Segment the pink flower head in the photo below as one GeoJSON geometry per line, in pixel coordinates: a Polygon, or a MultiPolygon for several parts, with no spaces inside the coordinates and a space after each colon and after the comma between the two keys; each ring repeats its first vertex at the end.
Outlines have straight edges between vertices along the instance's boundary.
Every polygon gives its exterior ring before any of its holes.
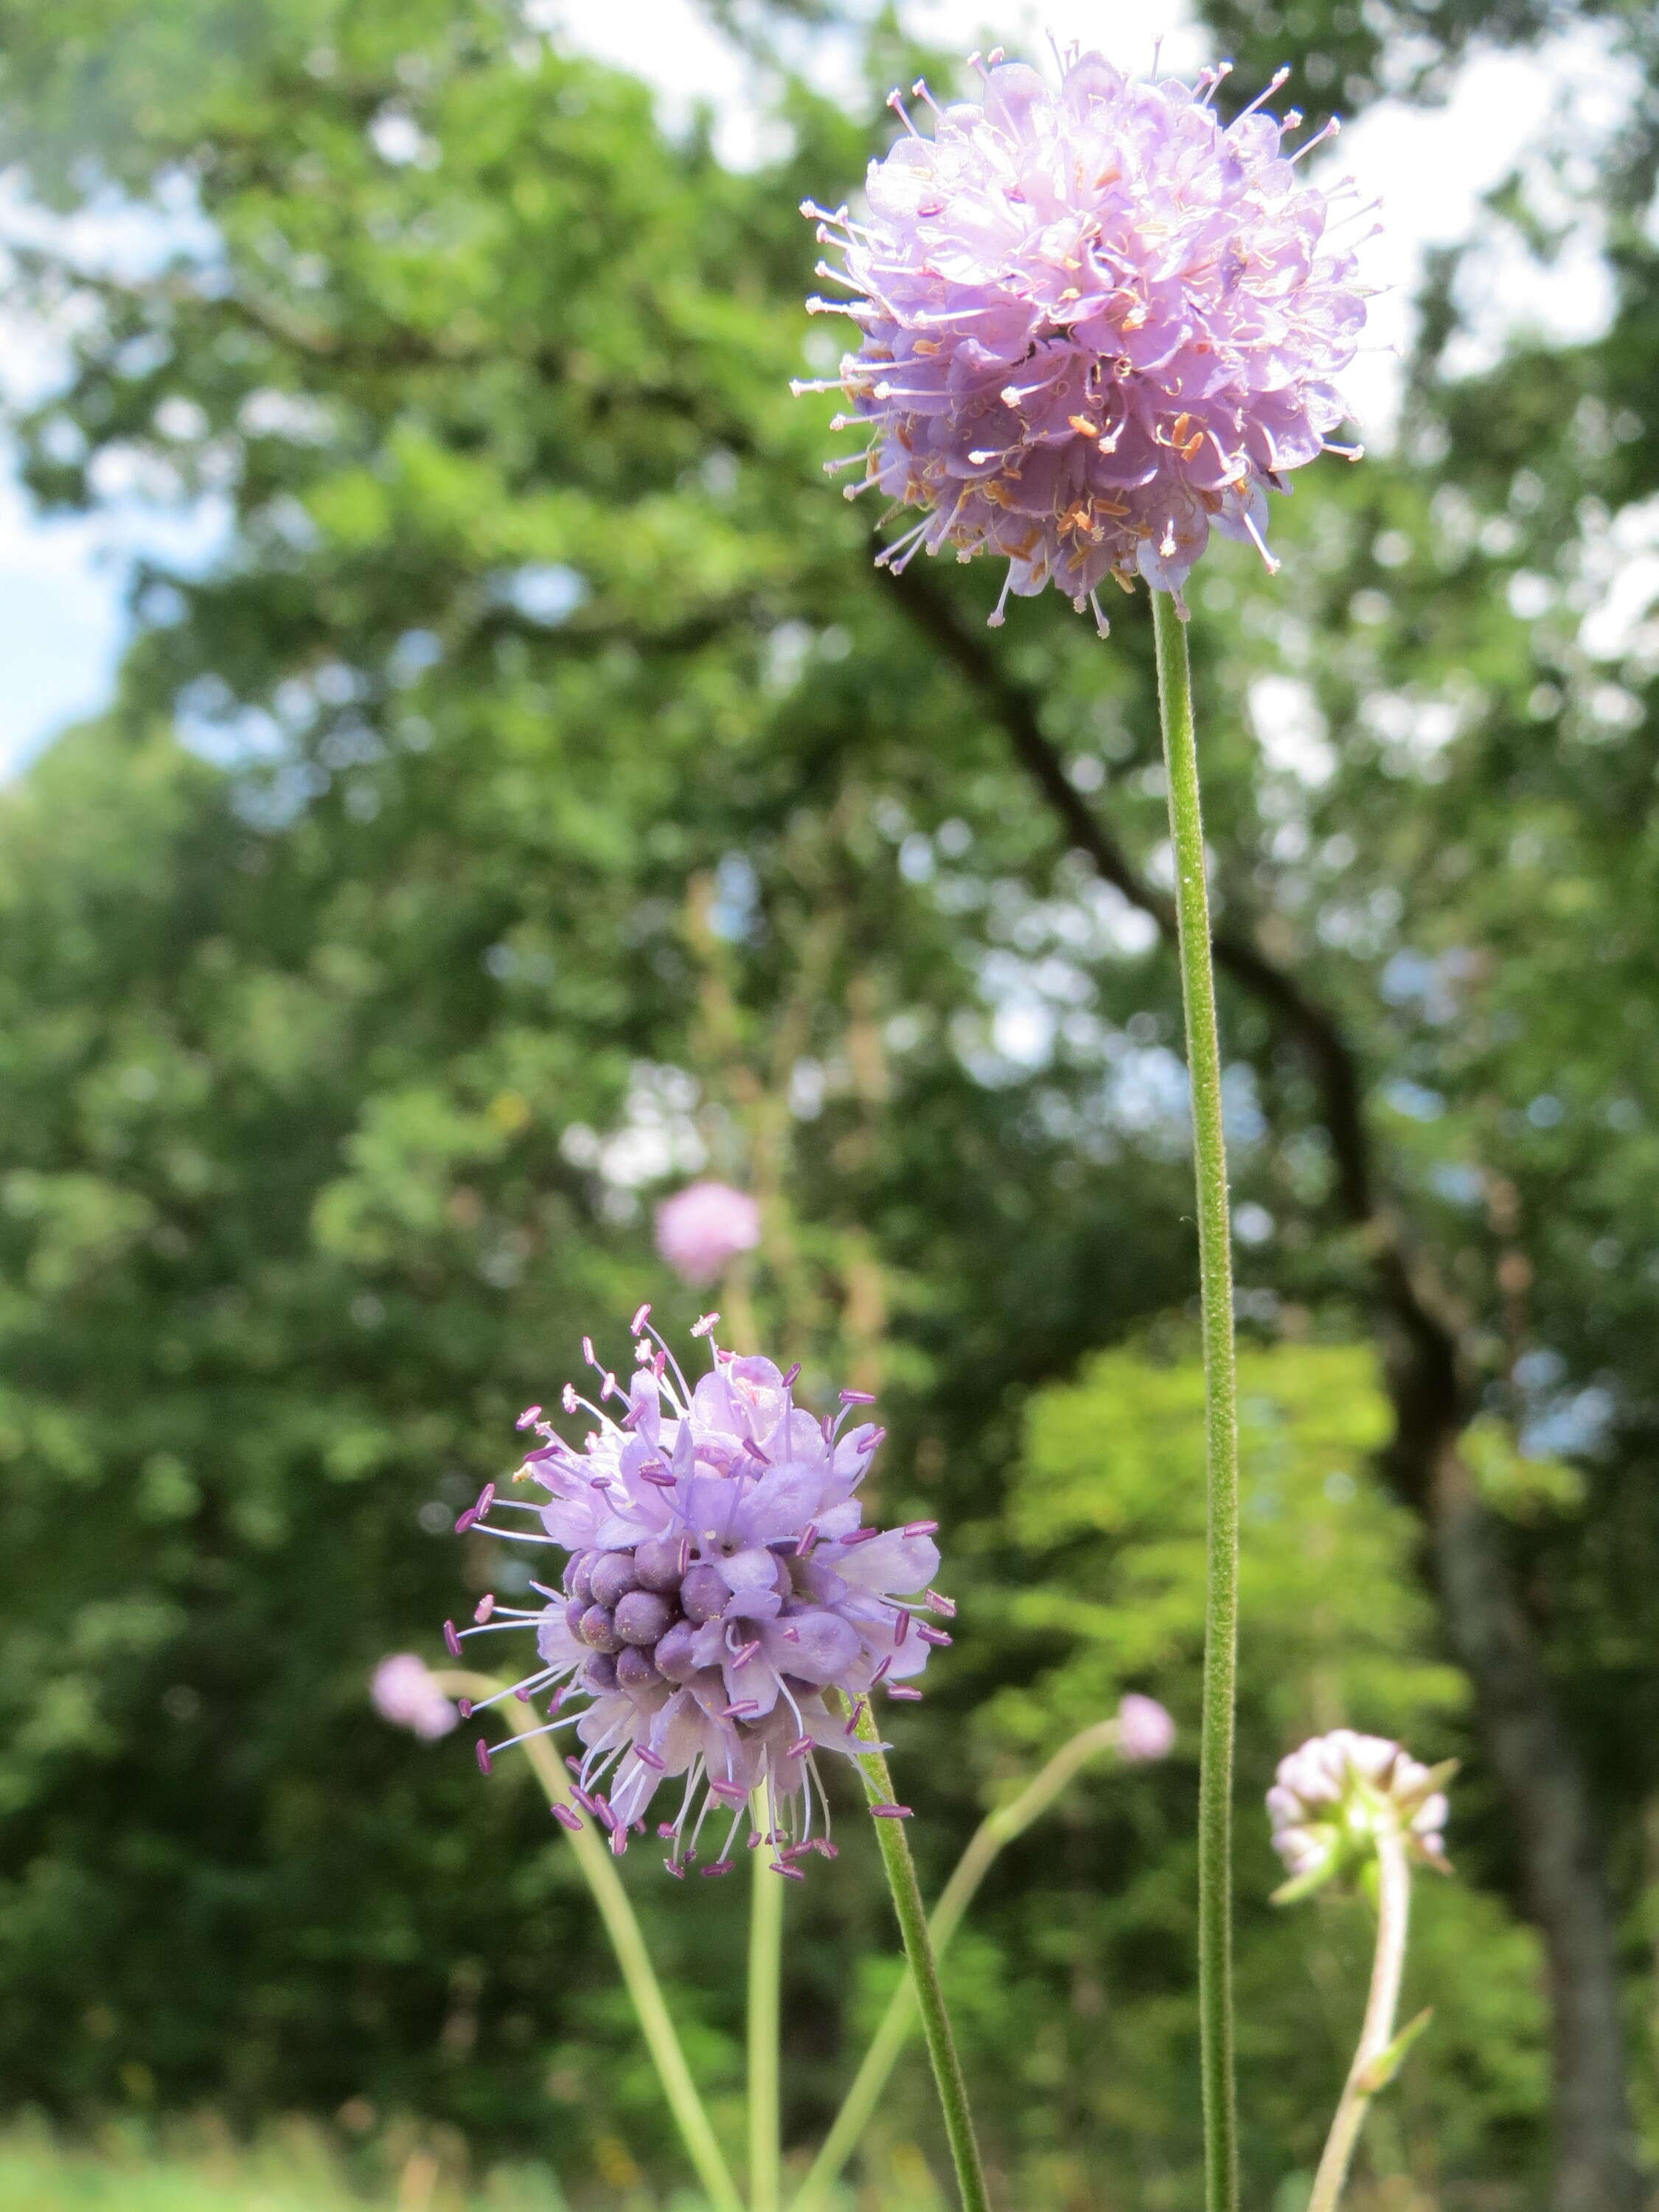
{"type": "MultiPolygon", "coordinates": [[[[931,1522],[885,1529],[866,1524],[858,1494],[884,1431],[854,1413],[866,1395],[845,1392],[838,1415],[818,1420],[793,1402],[793,1378],[762,1357],[738,1357],[713,1346],[711,1316],[696,1333],[710,1335],[712,1368],[692,1387],[641,1309],[634,1322],[637,1365],[627,1390],[605,1370],[592,1401],[566,1389],[566,1410],[586,1409],[594,1423],[578,1449],[538,1418],[538,1444],[514,1478],[535,1486],[532,1499],[497,1502],[492,1484],[459,1524],[533,1542],[538,1534],[567,1553],[562,1593],[541,1606],[483,1607],[472,1627],[445,1630],[453,1651],[465,1638],[514,1626],[534,1634],[538,1660],[506,1696],[528,1708],[546,1698],[546,1721],[531,1718],[509,1741],[573,1727],[585,1752],[574,1758],[579,1805],[605,1826],[620,1852],[666,1782],[675,1785],[671,1817],[658,1826],[677,1875],[696,1857],[711,1812],[725,1832],[702,1873],[726,1872],[753,1792],[763,1801],[761,1835],[786,1873],[805,1851],[827,1847],[827,1810],[817,1762],[823,1753],[857,1756],[856,1713],[873,1693],[916,1698],[911,1681],[949,1634],[924,1618],[953,1609],[929,1587],[939,1563],[931,1522]],[[814,1838],[815,1808],[823,1807],[823,1836],[814,1838]]],[[[496,1748],[479,1741],[485,1769],[496,1748]]]]}
{"type": "Polygon", "coordinates": [[[1137,1692],[1128,1692],[1121,1698],[1118,1713],[1118,1751],[1127,1762],[1154,1762],[1166,1757],[1175,1742],[1176,1727],[1172,1717],[1158,1701],[1137,1692]]]}
{"type": "Polygon", "coordinates": [[[702,1181],[687,1187],[659,1205],[655,1216],[656,1243],[661,1257],[687,1284],[696,1287],[714,1281],[738,1254],[755,1249],[761,1237],[759,1209],[753,1197],[717,1181],[702,1181]]]}
{"type": "Polygon", "coordinates": [[[1335,124],[1286,158],[1280,142],[1299,117],[1277,122],[1255,105],[1226,125],[1206,104],[1225,70],[1206,71],[1197,85],[1130,80],[1098,53],[1070,51],[1054,88],[1033,68],[992,57],[980,99],[933,108],[932,136],[920,134],[895,94],[908,132],[867,173],[867,219],[805,205],[845,264],[818,269],[855,296],[808,307],[850,315],[862,334],[836,380],[797,389],[842,389],[851,408],[837,424],[872,432],[855,495],[871,485],[923,517],[879,558],[899,571],[919,548],[1001,554],[1010,567],[992,623],[1000,623],[1008,592],[1034,596],[1050,580],[1107,628],[1095,592],[1109,574],[1127,590],[1136,574],[1177,596],[1213,528],[1266,551],[1267,488],[1287,491],[1286,476],[1328,447],[1346,410],[1331,380],[1352,359],[1365,313],[1352,252],[1328,241],[1331,201],[1293,167],[1335,124]]]}
{"type": "Polygon", "coordinates": [[[423,1661],[413,1654],[398,1654],[380,1661],[370,1681],[372,1700],[383,1718],[396,1726],[407,1728],[423,1739],[434,1740],[453,1730],[459,1717],[457,1708],[443,1692],[423,1661]]]}
{"type": "Polygon", "coordinates": [[[1385,1821],[1401,1829],[1413,1857],[1445,1871],[1443,1831],[1449,1806],[1440,1785],[1454,1770],[1455,1763],[1427,1769],[1392,1741],[1341,1729],[1309,1741],[1281,1761],[1267,1799],[1274,1845],[1298,1887],[1362,1862],[1375,1850],[1377,1830],[1385,1821]]]}

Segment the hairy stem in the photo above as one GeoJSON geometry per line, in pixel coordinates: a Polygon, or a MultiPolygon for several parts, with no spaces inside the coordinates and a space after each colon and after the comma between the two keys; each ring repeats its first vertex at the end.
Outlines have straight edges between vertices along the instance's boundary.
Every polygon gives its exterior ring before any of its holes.
{"type": "MultiPolygon", "coordinates": [[[[1091,1756],[1116,1744],[1119,1724],[1115,1718],[1095,1724],[1062,1746],[1017,1796],[982,1820],[939,1897],[927,1923],[936,1958],[941,1958],[991,1865],[1004,1847],[1038,1818],[1091,1756]]],[[[894,1991],[864,2059],[817,2156],[791,2206],[791,2212],[816,2212],[867,2127],[894,2065],[914,2027],[916,2013],[914,1985],[908,1975],[894,1991]]]]}
{"type": "Polygon", "coordinates": [[[1371,2100],[1382,2084],[1373,2069],[1393,2040],[1408,1932],[1410,1876],[1405,1839],[1397,1824],[1391,1821],[1378,1832],[1378,1932],[1370,1987],[1359,2043],[1323,2149],[1308,2212],[1335,2212],[1346,2178],[1352,2153],[1371,2100]]]}
{"type": "MultiPolygon", "coordinates": [[[[962,2212],[989,2212],[989,2200],[964,2081],[939,1976],[937,1960],[902,1819],[877,1816],[874,1826],[920,2010],[957,2179],[962,2212]]],[[[870,1747],[857,1757],[867,1798],[872,1808],[893,1804],[893,1784],[868,1701],[860,1699],[856,1711],[855,1735],[870,1747]]],[[[832,1691],[827,1696],[844,1711],[844,1702],[832,1691]]]]}
{"type": "MultiPolygon", "coordinates": [[[[696,2087],[648,1954],[647,1948],[609,1849],[591,1821],[583,1815],[580,1830],[566,1832],[611,1941],[630,2002],[688,2155],[715,2212],[744,2212],[743,2203],[696,2087]]],[[[562,1759],[544,1736],[522,1745],[551,1805],[562,1805],[577,1813],[562,1759]]],[[[508,1686],[486,1675],[465,1670],[434,1670],[434,1679],[445,1694],[481,1702],[508,1686]]]]}
{"type": "MultiPolygon", "coordinates": [[[[764,1842],[751,1851],[752,1886],[747,1988],[749,2176],[750,2212],[778,2212],[780,2192],[780,1996],[785,1881],[771,1866],[773,1850],[764,1842]]],[[[751,1799],[751,1819],[763,1839],[769,1837],[775,1824],[765,1790],[758,1790],[751,1799]]]]}
{"type": "Polygon", "coordinates": [[[1207,2212],[1237,2212],[1238,2163],[1232,2006],[1231,1926],[1231,1808],[1237,1637],[1237,1431],[1229,1200],[1205,851],[1186,633],[1170,594],[1152,593],[1158,686],[1176,877],[1176,904],[1193,1121],[1206,1413],[1207,1561],[1199,1825],[1199,1986],[1207,2212]]]}

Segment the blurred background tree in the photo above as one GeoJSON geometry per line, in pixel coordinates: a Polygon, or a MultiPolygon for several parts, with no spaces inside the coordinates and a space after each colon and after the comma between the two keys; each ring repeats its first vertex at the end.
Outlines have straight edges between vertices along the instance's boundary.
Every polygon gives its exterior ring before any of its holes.
{"type": "MultiPolygon", "coordinates": [[[[79,506],[124,482],[222,501],[225,547],[204,573],[151,561],[118,697],[0,795],[0,1455],[5,1455],[3,2066],[42,2105],[410,2112],[528,2150],[551,2145],[569,2187],[669,2149],[600,1946],[528,1792],[392,1737],[364,1709],[383,1652],[440,1621],[494,1564],[444,1536],[580,1336],[663,1294],[647,1209],[705,1163],[754,1182],[769,1232],[751,1290],[810,1392],[878,1379],[894,1429],[882,1478],[951,1531],[963,1632],[926,1715],[896,1729],[936,1881],[983,1791],[1133,1684],[1191,1719],[1196,1659],[1190,1280],[1174,977],[1162,946],[1162,808],[1149,646],[1127,602],[1110,645],[1060,604],[982,629],[984,577],[872,572],[866,518],[826,493],[827,407],[790,402],[787,380],[824,364],[799,305],[811,255],[795,203],[854,183],[919,54],[884,18],[867,38],[869,100],[856,114],[773,60],[784,152],[751,173],[716,160],[707,131],[664,135],[644,92],[483,0],[0,5],[0,131],[39,201],[156,211],[144,273],[50,244],[15,249],[20,284],[76,336],[65,386],[15,424],[42,501],[79,506]]],[[[1245,1287],[1253,1351],[1246,1730],[1252,1790],[1300,1729],[1346,1719],[1466,1759],[1454,1839],[1462,1886],[1431,1898],[1417,1966],[1438,2061],[1371,2143],[1377,2186],[1563,2212],[1634,2202],[1626,2082],[1650,2081],[1656,1814],[1652,1341],[1659,1298],[1653,1052],[1655,652],[1641,623],[1586,622],[1617,544],[1658,486],[1653,27],[1598,10],[1644,88],[1595,170],[1557,181],[1604,210],[1615,304],[1606,333],[1458,374],[1453,258],[1434,270],[1398,451],[1351,474],[1333,466],[1278,521],[1286,573],[1217,558],[1196,592],[1245,1287]]],[[[1197,2147],[1189,2000],[1191,1731],[1168,1771],[1099,1778],[1000,1871],[952,1969],[1020,2203],[1189,2202],[1197,2147]]],[[[1268,1918],[1265,1830],[1248,1844],[1244,2052],[1254,2202],[1306,2168],[1344,2063],[1360,1939],[1339,1912],[1268,1918]]],[[[1284,53],[1306,105],[1430,93],[1475,34],[1521,39],[1544,16],[1311,3],[1294,21],[1213,10],[1246,100],[1284,53]]],[[[889,1946],[857,1848],[813,1881],[791,1946],[792,2136],[830,2110],[889,1946]]],[[[631,1878],[710,2077],[735,2087],[737,1905],[631,1878]]],[[[1547,269],[1553,234],[1518,182],[1490,210],[1547,269]]],[[[785,15],[726,10],[763,61],[785,15]]]]}

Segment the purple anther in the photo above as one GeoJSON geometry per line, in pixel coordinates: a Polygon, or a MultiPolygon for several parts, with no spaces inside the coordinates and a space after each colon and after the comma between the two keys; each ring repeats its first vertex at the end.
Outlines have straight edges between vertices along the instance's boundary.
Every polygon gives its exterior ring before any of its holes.
{"type": "Polygon", "coordinates": [[[584,1360],[586,1364],[597,1368],[598,1364],[591,1337],[584,1335],[581,1340],[581,1349],[584,1360]]]}
{"type": "Polygon", "coordinates": [[[644,1328],[651,1313],[651,1306],[648,1302],[640,1305],[633,1316],[629,1325],[629,1334],[638,1336],[644,1328]]]}
{"type": "Polygon", "coordinates": [[[905,1685],[890,1682],[886,1686],[887,1696],[891,1699],[904,1701],[921,1701],[924,1694],[920,1689],[905,1685]]]}
{"type": "Polygon", "coordinates": [[[753,1700],[743,1700],[727,1705],[722,1709],[724,1717],[730,1719],[747,1719],[757,1717],[761,1710],[759,1704],[753,1700]]]}
{"type": "Polygon", "coordinates": [[[493,1481],[485,1483],[476,1501],[473,1510],[479,1520],[485,1517],[494,1502],[496,1493],[495,1485],[493,1481]]]}
{"type": "Polygon", "coordinates": [[[809,1754],[812,1751],[814,1740],[811,1735],[803,1735],[792,1741],[788,1747],[788,1755],[792,1758],[800,1758],[809,1754]]]}
{"type": "Polygon", "coordinates": [[[937,1648],[949,1646],[953,1639],[948,1632],[925,1624],[917,1623],[917,1633],[921,1640],[937,1648]]]}
{"type": "Polygon", "coordinates": [[[797,1541],[796,1557],[802,1559],[807,1559],[818,1540],[818,1533],[816,1522],[810,1522],[797,1541]]]}
{"type": "Polygon", "coordinates": [[[482,1625],[489,1620],[495,1608],[495,1599],[493,1594],[486,1594],[475,1609],[473,1618],[475,1625],[482,1625]]]}
{"type": "Polygon", "coordinates": [[[582,1825],[580,1814],[569,1806],[561,1803],[553,1805],[551,1810],[555,1818],[564,1828],[572,1832],[580,1832],[582,1825]]]}
{"type": "MultiPolygon", "coordinates": [[[[719,1312],[711,1312],[700,1316],[689,1333],[695,1338],[702,1338],[708,1335],[720,1319],[719,1312]]],[[[704,1869],[705,1873],[711,1870],[704,1869]]]]}
{"type": "Polygon", "coordinates": [[[528,1705],[531,1699],[531,1688],[526,1681],[521,1681],[514,1686],[514,1696],[519,1702],[528,1705]]]}
{"type": "Polygon", "coordinates": [[[893,1819],[908,1819],[913,1817],[912,1808],[895,1803],[873,1804],[869,1808],[873,1817],[893,1819]]]}
{"type": "Polygon", "coordinates": [[[781,1378],[783,1389],[790,1389],[798,1379],[802,1370],[800,1362],[794,1362],[781,1378]]]}
{"type": "Polygon", "coordinates": [[[811,1849],[827,1860],[833,1860],[838,1856],[839,1848],[827,1838],[820,1838],[812,1839],[811,1849]]]}
{"type": "Polygon", "coordinates": [[[872,1540],[882,1532],[873,1527],[861,1527],[854,1529],[840,1540],[848,1548],[872,1540]]]}
{"type": "Polygon", "coordinates": [[[872,1678],[872,1686],[883,1681],[890,1672],[893,1660],[893,1654],[890,1654],[881,1662],[872,1678]]]}
{"type": "Polygon", "coordinates": [[[659,1823],[656,1832],[659,1840],[672,1840],[677,1833],[675,1823],[665,1821],[659,1823]]]}
{"type": "Polygon", "coordinates": [[[446,1646],[451,1656],[459,1660],[464,1656],[458,1634],[453,1620],[447,1620],[442,1626],[446,1646]]]}
{"type": "Polygon", "coordinates": [[[516,1426],[521,1431],[532,1428],[542,1414],[543,1409],[540,1404],[533,1404],[525,1409],[517,1420],[516,1426]]]}
{"type": "Polygon", "coordinates": [[[859,1440],[855,1447],[857,1454],[862,1457],[870,1457],[885,1439],[887,1432],[884,1427],[878,1426],[859,1440]]]}
{"type": "Polygon", "coordinates": [[[914,1537],[930,1536],[937,1533],[939,1524],[935,1520],[923,1520],[905,1525],[902,1532],[906,1538],[914,1537]]]}
{"type": "Polygon", "coordinates": [[[665,1870],[676,1879],[683,1881],[685,1877],[685,1869],[684,1863],[671,1856],[662,1862],[665,1870]]]}
{"type": "Polygon", "coordinates": [[[741,1644],[731,1654],[730,1663],[735,1667],[741,1667],[748,1663],[762,1649],[758,1639],[741,1644]]]}
{"type": "Polygon", "coordinates": [[[736,1862],[729,1860],[722,1860],[699,1869],[703,1878],[717,1878],[733,1872],[736,1862]]]}
{"type": "Polygon", "coordinates": [[[945,1618],[954,1618],[957,1610],[956,1603],[941,1594],[931,1589],[926,1592],[926,1599],[928,1607],[945,1618]]]}
{"type": "Polygon", "coordinates": [[[724,1803],[734,1807],[745,1802],[748,1793],[743,1785],[726,1780],[715,1780],[710,1782],[709,1793],[724,1803]]]}
{"type": "Polygon", "coordinates": [[[459,1515],[454,1523],[453,1533],[462,1534],[467,1533],[479,1518],[476,1505],[465,1510],[459,1515]]]}
{"type": "Polygon", "coordinates": [[[662,1489],[674,1489],[677,1480],[659,1459],[642,1463],[638,1471],[642,1480],[653,1486],[662,1489]]]}
{"type": "Polygon", "coordinates": [[[457,1699],[457,1711],[463,1720],[470,1718],[474,1710],[473,1701],[467,1698],[462,1697],[457,1699]]]}
{"type": "Polygon", "coordinates": [[[628,1831],[625,1826],[618,1825],[611,1831],[610,1846],[613,1856],[619,1857],[624,1855],[628,1846],[628,1831]]]}
{"type": "Polygon", "coordinates": [[[574,1415],[579,1409],[580,1399],[574,1384],[566,1382],[562,1394],[562,1402],[567,1415],[574,1415]]]}
{"type": "Polygon", "coordinates": [[[800,1881],[805,1880],[805,1875],[798,1868],[780,1860],[769,1862],[769,1870],[785,1878],[800,1881]]]}
{"type": "Polygon", "coordinates": [[[634,1747],[635,1756],[641,1763],[657,1773],[666,1772],[666,1762],[649,1747],[637,1743],[634,1747]]]}
{"type": "Polygon", "coordinates": [[[489,1745],[485,1739],[481,1737],[476,1741],[476,1754],[478,1765],[482,1772],[487,1775],[491,1772],[492,1765],[489,1745]]]}
{"type": "Polygon", "coordinates": [[[878,1401],[874,1394],[854,1389],[842,1389],[839,1394],[839,1402],[844,1406],[864,1405],[872,1405],[878,1401]]]}
{"type": "Polygon", "coordinates": [[[895,1647],[902,1646],[908,1638],[911,1624],[911,1617],[907,1611],[898,1610],[894,1632],[895,1647]]]}

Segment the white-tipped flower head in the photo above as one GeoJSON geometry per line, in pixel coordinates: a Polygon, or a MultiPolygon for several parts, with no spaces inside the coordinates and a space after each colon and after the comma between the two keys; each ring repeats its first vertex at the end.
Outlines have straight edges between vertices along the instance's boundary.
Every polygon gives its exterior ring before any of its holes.
{"type": "Polygon", "coordinates": [[[1441,1786],[1455,1770],[1455,1761],[1427,1769],[1391,1740],[1339,1729],[1309,1741],[1281,1761],[1267,1801],[1275,1847],[1291,1874],[1290,1892],[1301,1895],[1334,1876],[1358,1870],[1376,1855],[1378,1832],[1387,1826],[1402,1833],[1412,1857],[1446,1872],[1443,1832],[1449,1806],[1441,1786]]]}
{"type": "Polygon", "coordinates": [[[383,1659],[376,1668],[371,1681],[371,1698],[381,1717],[395,1726],[406,1728],[423,1739],[433,1740],[449,1733],[460,1718],[456,1705],[446,1696],[423,1661],[414,1654],[397,1654],[383,1659]]]}
{"type": "MultiPolygon", "coordinates": [[[[583,1346],[600,1379],[592,1400],[567,1387],[564,1409],[592,1423],[579,1448],[559,1436],[537,1405],[520,1420],[538,1438],[515,1479],[530,1486],[528,1498],[500,1498],[490,1483],[457,1524],[519,1545],[550,1544],[568,1556],[530,1583],[535,1600],[506,1606],[486,1595],[467,1627],[444,1630],[453,1657],[468,1639],[512,1631],[534,1638],[536,1661],[501,1698],[517,1723],[507,1741],[574,1729],[575,1803],[605,1828],[620,1854],[666,1787],[672,1796],[657,1829],[676,1876],[698,1858],[708,1816],[722,1837],[700,1872],[726,1874],[756,1792],[764,1806],[756,1834],[792,1878],[807,1851],[829,1850],[820,1760],[863,1752],[856,1725],[872,1698],[919,1699],[914,1679],[951,1635],[927,1617],[950,1618],[955,1607],[930,1586],[939,1562],[931,1520],[887,1528],[866,1520],[859,1493],[884,1431],[864,1416],[869,1394],[847,1389],[835,1414],[817,1419],[793,1402],[797,1370],[715,1348],[710,1314],[692,1332],[710,1340],[711,1368],[691,1384],[641,1308],[633,1322],[636,1367],[626,1388],[583,1346]]],[[[481,1766],[506,1745],[478,1739],[481,1766]]],[[[908,1808],[874,1807],[884,1817],[906,1818],[908,1808]]],[[[560,1807],[555,1817],[580,1826],[580,1814],[560,1807]]]]}
{"type": "Polygon", "coordinates": [[[1127,588],[1136,575],[1177,595],[1213,528],[1266,551],[1267,492],[1323,451],[1358,453],[1328,441],[1347,411],[1332,381],[1352,359],[1366,312],[1348,244],[1333,244],[1332,198],[1294,166],[1335,124],[1287,156],[1283,141],[1301,118],[1276,120],[1255,103],[1228,125],[1208,105],[1224,70],[1207,70],[1197,84],[1130,79],[1097,53],[1072,50],[1054,86],[1032,68],[991,56],[981,98],[939,107],[922,84],[915,92],[933,111],[931,136],[918,131],[895,94],[908,132],[868,173],[865,216],[805,206],[842,265],[818,264],[852,299],[809,301],[811,310],[848,314],[862,335],[836,379],[798,388],[842,390],[850,410],[837,424],[871,431],[861,482],[923,517],[880,557],[897,572],[918,550],[998,553],[1009,562],[1004,594],[1035,595],[1050,581],[1106,627],[1094,593],[1109,574],[1127,588]]]}

